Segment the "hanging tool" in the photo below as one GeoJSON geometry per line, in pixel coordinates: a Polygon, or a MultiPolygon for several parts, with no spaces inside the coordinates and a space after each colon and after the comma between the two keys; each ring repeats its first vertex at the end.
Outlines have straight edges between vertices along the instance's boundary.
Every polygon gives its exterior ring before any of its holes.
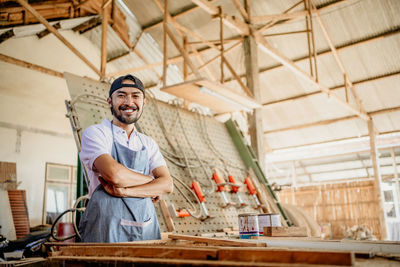
{"type": "Polygon", "coordinates": [[[240,195],[238,191],[239,191],[239,186],[236,181],[232,175],[228,175],[228,179],[231,186],[231,193],[236,194],[238,199],[238,207],[245,207],[247,204],[243,202],[240,195]]]}
{"type": "Polygon", "coordinates": [[[212,180],[214,180],[217,186],[217,188],[216,192],[219,192],[223,198],[224,204],[222,207],[226,207],[232,204],[233,203],[229,202],[225,193],[225,184],[226,186],[225,180],[218,175],[217,170],[218,169],[214,168],[214,171],[212,175],[212,180]]]}
{"type": "Polygon", "coordinates": [[[197,197],[199,202],[200,202],[203,212],[205,216],[205,217],[202,218],[202,220],[206,220],[206,219],[210,218],[210,216],[207,209],[205,205],[206,200],[204,196],[200,186],[198,182],[193,180],[191,189],[194,190],[195,193],[197,197]]]}
{"type": "Polygon", "coordinates": [[[252,182],[249,177],[246,177],[244,181],[245,184],[247,185],[248,193],[253,196],[254,199],[256,203],[257,207],[258,208],[262,207],[261,206],[260,202],[257,196],[257,192],[252,182]]]}
{"type": "Polygon", "coordinates": [[[171,216],[178,218],[190,217],[191,216],[189,212],[185,209],[176,210],[174,205],[172,203],[168,205],[169,213],[170,211],[171,216]]]}

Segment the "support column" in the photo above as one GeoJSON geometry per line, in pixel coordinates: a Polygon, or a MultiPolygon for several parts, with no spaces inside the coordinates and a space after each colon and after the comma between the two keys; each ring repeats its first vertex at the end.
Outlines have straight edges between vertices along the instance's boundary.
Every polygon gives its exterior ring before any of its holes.
{"type": "Polygon", "coordinates": [[[374,183],[375,193],[378,204],[378,215],[381,228],[381,240],[387,240],[386,218],[384,210],[384,207],[381,187],[381,183],[382,183],[380,170],[379,163],[378,153],[376,145],[376,140],[373,121],[371,117],[368,122],[368,128],[370,140],[371,157],[374,174],[374,183]]]}
{"type": "MultiPolygon", "coordinates": [[[[243,42],[246,73],[247,86],[252,93],[256,101],[261,103],[261,92],[259,84],[259,76],[257,48],[257,44],[255,38],[252,36],[246,36],[243,42]]],[[[264,134],[262,114],[262,108],[258,108],[253,111],[253,114],[249,114],[248,117],[249,132],[251,139],[251,143],[253,150],[254,150],[262,168],[264,169],[265,165],[265,158],[266,148],[264,142],[264,134]]]]}

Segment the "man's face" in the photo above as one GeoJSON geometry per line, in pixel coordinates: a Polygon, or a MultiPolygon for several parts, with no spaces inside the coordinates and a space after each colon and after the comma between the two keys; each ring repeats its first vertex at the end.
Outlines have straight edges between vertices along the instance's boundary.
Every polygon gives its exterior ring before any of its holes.
{"type": "MultiPolygon", "coordinates": [[[[114,92],[107,100],[110,105],[112,114],[122,123],[127,124],[131,124],[137,122],[143,112],[143,108],[146,102],[142,91],[136,88],[132,87],[122,87],[114,92]]],[[[123,83],[126,84],[135,84],[132,80],[124,80],[123,83]]]]}

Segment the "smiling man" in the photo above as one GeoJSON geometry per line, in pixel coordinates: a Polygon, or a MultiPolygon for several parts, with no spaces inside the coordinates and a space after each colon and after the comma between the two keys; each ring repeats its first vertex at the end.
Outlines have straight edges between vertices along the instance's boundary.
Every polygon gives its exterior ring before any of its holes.
{"type": "Polygon", "coordinates": [[[79,226],[82,242],[120,242],[157,239],[161,238],[159,226],[153,202],[158,200],[162,194],[172,192],[173,183],[165,162],[159,150],[158,146],[152,138],[138,132],[133,124],[141,118],[146,101],[144,87],[141,81],[133,75],[127,75],[118,78],[111,85],[107,101],[110,106],[113,117],[112,122],[105,118],[102,123],[88,127],[84,132],[82,136],[80,157],[87,170],[90,181],[89,194],[90,199],[79,226]]]}

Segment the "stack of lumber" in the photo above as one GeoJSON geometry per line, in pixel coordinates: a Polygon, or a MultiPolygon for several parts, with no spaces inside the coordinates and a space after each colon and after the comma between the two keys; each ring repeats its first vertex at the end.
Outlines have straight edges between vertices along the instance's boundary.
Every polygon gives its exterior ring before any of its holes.
{"type": "Polygon", "coordinates": [[[87,243],[67,244],[54,243],[48,244],[57,250],[48,258],[50,264],[67,265],[98,264],[103,264],[124,265],[128,263],[134,265],[163,266],[169,265],[192,266],[270,266],[274,265],[285,266],[293,264],[350,266],[354,266],[354,253],[350,252],[316,251],[296,249],[295,250],[270,248],[266,247],[266,244],[255,240],[214,239],[210,238],[180,235],[169,235],[170,239],[152,242],[135,242],[112,244],[87,243]],[[189,242],[201,243],[202,246],[189,242]],[[184,243],[176,242],[183,240],[184,243]]]}

